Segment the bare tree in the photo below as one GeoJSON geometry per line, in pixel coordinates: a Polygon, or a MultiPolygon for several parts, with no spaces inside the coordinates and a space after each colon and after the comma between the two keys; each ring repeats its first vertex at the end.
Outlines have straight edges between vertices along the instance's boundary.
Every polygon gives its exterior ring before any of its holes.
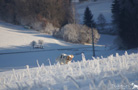
{"type": "Polygon", "coordinates": [[[72,18],[71,5],[70,0],[0,0],[0,17],[4,18],[6,20],[17,21],[22,24],[27,24],[29,25],[35,22],[42,22],[42,26],[46,26],[47,22],[51,23],[55,26],[57,27],[61,27],[70,22],[70,18],[72,18]]]}

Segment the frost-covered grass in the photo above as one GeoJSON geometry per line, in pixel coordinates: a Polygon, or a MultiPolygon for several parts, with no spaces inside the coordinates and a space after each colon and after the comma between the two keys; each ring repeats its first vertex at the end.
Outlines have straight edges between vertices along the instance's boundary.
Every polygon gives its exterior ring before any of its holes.
{"type": "Polygon", "coordinates": [[[138,86],[138,54],[132,54],[128,55],[126,51],[124,55],[120,55],[116,52],[116,56],[110,55],[110,56],[106,58],[100,57],[94,58],[94,56],[92,60],[86,60],[86,59],[83,53],[82,56],[82,61],[78,62],[72,62],[71,64],[65,65],[56,64],[52,66],[50,60],[49,62],[50,66],[45,66],[43,63],[41,66],[37,60],[37,65],[39,65],[35,68],[29,68],[29,65],[26,66],[26,69],[16,70],[13,69],[12,71],[2,72],[0,74],[0,90],[94,90],[122,90],[122,89],[126,90],[130,90],[134,87],[132,83],[133,83],[138,86]]]}

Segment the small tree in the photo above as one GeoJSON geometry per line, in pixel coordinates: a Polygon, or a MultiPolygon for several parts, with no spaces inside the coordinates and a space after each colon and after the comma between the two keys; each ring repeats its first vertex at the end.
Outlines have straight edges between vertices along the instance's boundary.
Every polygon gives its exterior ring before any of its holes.
{"type": "Polygon", "coordinates": [[[119,0],[114,0],[112,5],[112,9],[111,9],[113,16],[112,14],[113,22],[112,20],[113,24],[118,24],[119,20],[120,8],[119,0]]]}
{"type": "Polygon", "coordinates": [[[86,7],[84,14],[84,22],[83,20],[84,25],[85,25],[91,28],[95,28],[96,26],[96,25],[93,19],[93,16],[89,8],[90,7],[86,7]]]}
{"type": "MultiPolygon", "coordinates": [[[[112,28],[117,34],[119,30],[119,19],[121,7],[120,9],[120,2],[119,4],[120,0],[113,0],[112,7],[111,6],[112,16],[112,21],[113,25],[111,26],[114,28],[112,28]]],[[[121,0],[121,1],[122,1],[123,0],[121,0]]],[[[123,6],[123,5],[122,4],[122,6],[123,6]]]]}
{"type": "Polygon", "coordinates": [[[97,20],[98,22],[98,26],[100,30],[104,30],[105,29],[106,21],[106,20],[103,14],[102,13],[98,16],[97,20]]]}
{"type": "Polygon", "coordinates": [[[38,43],[40,46],[40,48],[43,48],[44,41],[43,40],[39,40],[38,43]]]}
{"type": "Polygon", "coordinates": [[[31,45],[33,48],[34,49],[37,43],[36,41],[32,41],[31,44],[31,45]]]}

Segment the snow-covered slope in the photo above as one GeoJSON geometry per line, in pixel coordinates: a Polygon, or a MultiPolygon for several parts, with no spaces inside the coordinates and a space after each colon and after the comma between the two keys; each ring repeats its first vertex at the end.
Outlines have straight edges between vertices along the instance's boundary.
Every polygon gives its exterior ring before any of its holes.
{"type": "Polygon", "coordinates": [[[30,43],[34,40],[34,41],[43,40],[45,44],[52,44],[48,47],[52,46],[53,47],[52,43],[53,44],[56,44],[62,46],[68,46],[69,44],[68,42],[68,44],[60,40],[58,40],[49,35],[44,35],[46,34],[38,33],[36,30],[36,32],[33,30],[29,30],[25,29],[21,26],[18,26],[2,22],[0,22],[0,41],[1,41],[0,45],[0,49],[5,48],[11,48],[21,46],[19,47],[24,46],[29,46],[30,43]]]}
{"type": "MultiPolygon", "coordinates": [[[[48,60],[49,58],[51,61],[52,66],[55,62],[56,64],[55,60],[61,53],[72,54],[75,56],[73,60],[76,61],[80,61],[81,59],[81,53],[83,53],[86,55],[86,59],[92,59],[92,49],[91,45],[87,45],[73,44],[65,42],[61,40],[58,40],[49,35],[46,35],[33,30],[29,30],[25,29],[21,26],[18,26],[2,22],[0,22],[0,64],[0,71],[3,71],[8,70],[14,68],[24,68],[25,65],[30,65],[28,66],[33,67],[37,66],[36,64],[36,60],[39,60],[40,64],[44,63],[45,65],[49,65],[48,60]],[[32,49],[31,45],[30,47],[30,42],[34,41],[33,40],[37,41],[39,40],[43,40],[44,42],[44,49],[32,49]]],[[[98,43],[95,47],[96,52],[96,57],[99,56],[99,57],[101,56],[106,57],[112,54],[115,55],[117,52],[122,55],[125,51],[118,51],[114,49],[111,48],[111,47],[116,36],[108,35],[101,35],[100,41],[98,43]]],[[[128,53],[132,53],[137,52],[136,50],[129,50],[128,53]]]]}
{"type": "Polygon", "coordinates": [[[104,57],[98,58],[93,58],[93,60],[86,60],[84,54],[82,54],[82,61],[80,62],[76,62],[66,65],[62,65],[58,64],[54,65],[51,65],[49,60],[49,62],[50,66],[39,65],[39,62],[37,62],[38,67],[32,69],[31,70],[27,64],[26,69],[14,70],[0,73],[0,90],[123,90],[133,90],[133,88],[135,88],[134,90],[138,89],[136,86],[138,85],[138,54],[134,54],[128,55],[126,51],[125,55],[121,56],[117,53],[115,57],[112,55],[107,58],[102,58],[104,57]]]}
{"type": "Polygon", "coordinates": [[[16,26],[8,23],[0,22],[0,43],[1,41],[0,48],[0,90],[90,90],[94,89],[102,90],[100,89],[107,90],[112,87],[112,90],[116,90],[122,88],[130,90],[135,87],[132,85],[138,85],[138,76],[137,78],[138,70],[138,57],[137,50],[128,50],[129,56],[127,52],[122,56],[125,51],[121,51],[110,48],[113,44],[113,40],[115,39],[115,36],[107,35],[101,35],[101,38],[99,42],[95,47],[96,52],[96,56],[94,59],[92,56],[92,50],[91,45],[85,45],[73,44],[62,41],[56,39],[51,36],[42,34],[38,32],[31,30],[24,29],[22,26],[16,26]],[[72,54],[75,56],[72,63],[68,65],[62,65],[56,64],[55,60],[61,53],[72,54]],[[44,49],[32,49],[29,44],[33,40],[37,41],[40,40],[44,40],[44,49]],[[102,58],[106,56],[108,58],[102,58]],[[80,57],[82,53],[82,58],[80,57]]]}
{"type": "MultiPolygon", "coordinates": [[[[61,40],[58,40],[51,36],[43,34],[33,30],[29,30],[22,27],[23,26],[18,26],[10,24],[0,21],[0,90],[120,90],[124,89],[125,90],[130,90],[132,89],[137,90],[138,84],[138,51],[135,49],[126,51],[122,50],[117,50],[113,47],[114,43],[113,42],[116,36],[108,35],[101,35],[100,41],[95,45],[95,49],[96,57],[92,57],[92,45],[87,45],[73,44],[65,42],[61,40]],[[75,56],[72,63],[67,65],[60,65],[55,62],[55,60],[61,53],[72,54],[75,56]],[[29,43],[33,41],[44,40],[44,49],[32,49],[29,43]]],[[[87,2],[82,4],[78,4],[77,7],[81,22],[82,23],[83,14],[86,6],[88,5],[94,14],[95,21],[100,12],[104,14],[108,23],[112,22],[111,21],[111,13],[110,8],[112,0],[100,0],[100,2],[87,2]]]]}

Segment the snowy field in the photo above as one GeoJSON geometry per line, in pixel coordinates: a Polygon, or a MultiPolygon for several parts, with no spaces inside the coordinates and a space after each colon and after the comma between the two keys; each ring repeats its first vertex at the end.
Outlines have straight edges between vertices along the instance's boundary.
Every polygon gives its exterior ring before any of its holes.
{"type": "Polygon", "coordinates": [[[30,69],[28,64],[27,66],[26,64],[26,69],[21,69],[4,72],[0,72],[0,90],[138,90],[138,54],[133,54],[135,53],[128,55],[127,51],[126,53],[125,51],[125,55],[120,56],[117,52],[115,57],[112,55],[106,58],[100,57],[102,58],[93,58],[93,60],[86,60],[86,59],[83,53],[82,56],[82,61],[78,62],[76,62],[66,65],[61,65],[59,64],[51,65],[50,59],[49,62],[49,66],[44,66],[44,64],[40,65],[38,61],[37,62],[38,67],[30,69]]]}
{"type": "MultiPolygon", "coordinates": [[[[37,59],[41,65],[43,62],[45,65],[49,65],[48,60],[49,58],[51,61],[52,66],[55,62],[56,64],[55,60],[61,53],[72,54],[76,57],[73,58],[74,61],[81,61],[81,54],[84,53],[86,57],[86,59],[92,59],[92,47],[91,45],[87,45],[73,44],[65,42],[61,40],[58,40],[54,38],[51,36],[42,34],[32,30],[29,30],[25,29],[21,26],[16,26],[11,24],[0,22],[0,63],[0,71],[11,70],[13,69],[11,68],[25,68],[26,65],[28,65],[31,67],[35,67],[37,66],[36,61],[37,59]],[[33,40],[37,41],[39,40],[43,40],[44,42],[44,49],[33,49],[30,44],[33,40]]],[[[117,53],[121,54],[120,55],[124,54],[125,51],[122,51],[114,49],[113,44],[113,42],[116,37],[117,36],[105,35],[101,35],[101,38],[97,45],[95,47],[96,52],[96,57],[102,57],[100,56],[106,57],[112,54],[114,55],[117,53]]],[[[138,52],[135,50],[130,50],[126,52],[130,53],[129,54],[138,52]]]]}
{"type": "MultiPolygon", "coordinates": [[[[0,21],[0,90],[138,90],[138,49],[133,49],[125,51],[126,50],[117,50],[114,40],[115,40],[116,36],[102,34],[100,40],[95,46],[95,51],[96,57],[92,57],[92,46],[88,45],[74,44],[59,40],[49,35],[46,35],[33,30],[29,30],[22,27],[24,26],[18,26],[7,23],[0,21]],[[75,56],[71,64],[65,65],[60,65],[54,61],[61,53],[72,54],[75,56]],[[44,49],[33,49],[30,44],[33,41],[37,41],[40,40],[44,40],[44,49]]],[[[80,15],[79,19],[81,24],[82,22],[83,14],[86,6],[88,5],[94,14],[95,21],[97,17],[100,13],[103,13],[108,23],[111,23],[111,12],[110,8],[111,6],[112,0],[103,0],[103,1],[92,3],[94,2],[86,2],[82,4],[76,5],[77,11],[80,15]]]]}
{"type": "Polygon", "coordinates": [[[0,47],[0,90],[94,90],[118,90],[122,89],[127,90],[137,90],[138,80],[138,55],[136,49],[125,51],[115,50],[113,41],[117,36],[105,35],[101,35],[101,39],[95,47],[96,51],[96,58],[92,57],[92,50],[91,45],[85,45],[73,44],[62,41],[56,39],[51,36],[42,34],[34,31],[25,29],[21,26],[16,26],[8,23],[0,22],[0,42],[1,40],[0,47]],[[72,54],[75,56],[72,63],[68,65],[60,65],[55,62],[55,60],[61,53],[72,54]],[[44,40],[44,49],[34,49],[29,45],[32,40],[38,41],[39,40],[44,40]]]}

